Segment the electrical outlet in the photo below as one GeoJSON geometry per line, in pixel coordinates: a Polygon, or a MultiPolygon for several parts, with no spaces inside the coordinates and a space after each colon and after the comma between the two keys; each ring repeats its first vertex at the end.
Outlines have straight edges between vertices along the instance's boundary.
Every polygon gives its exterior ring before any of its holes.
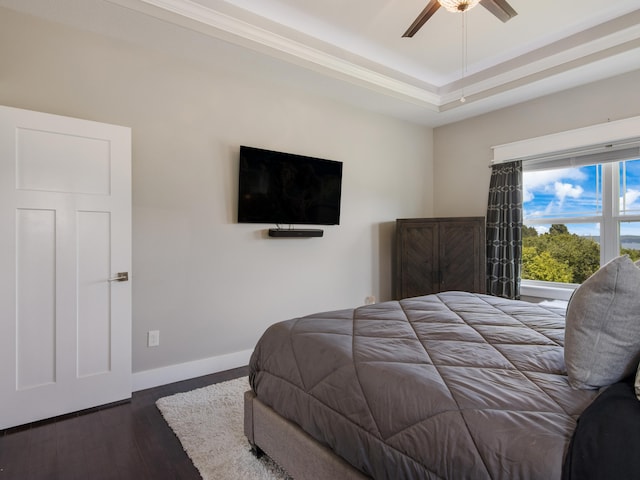
{"type": "Polygon", "coordinates": [[[147,346],[150,347],[154,347],[159,345],[159,330],[155,330],[151,331],[148,331],[147,340],[147,346]]]}

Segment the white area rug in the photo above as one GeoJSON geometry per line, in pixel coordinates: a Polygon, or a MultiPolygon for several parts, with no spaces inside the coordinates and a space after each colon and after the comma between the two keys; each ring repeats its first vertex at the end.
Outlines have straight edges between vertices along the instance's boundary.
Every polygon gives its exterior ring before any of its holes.
{"type": "Polygon", "coordinates": [[[180,440],[184,449],[204,480],[282,480],[288,478],[285,472],[272,462],[266,456],[259,460],[252,454],[243,430],[243,393],[249,389],[247,376],[238,379],[159,399],[156,403],[163,416],[180,440]]]}

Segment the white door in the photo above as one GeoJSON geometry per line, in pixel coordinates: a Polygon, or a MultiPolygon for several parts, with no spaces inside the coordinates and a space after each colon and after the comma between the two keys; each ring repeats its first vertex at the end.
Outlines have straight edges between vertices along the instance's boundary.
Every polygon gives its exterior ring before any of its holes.
{"type": "Polygon", "coordinates": [[[131,273],[131,132],[128,128],[0,106],[0,429],[6,428],[129,398],[131,394],[131,285],[119,272],[131,273]]]}

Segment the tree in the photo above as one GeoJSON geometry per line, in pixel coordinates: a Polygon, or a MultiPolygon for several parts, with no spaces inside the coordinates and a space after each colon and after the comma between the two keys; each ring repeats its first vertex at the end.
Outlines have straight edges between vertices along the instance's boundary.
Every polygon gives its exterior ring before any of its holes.
{"type": "Polygon", "coordinates": [[[635,261],[640,260],[640,250],[627,248],[621,248],[621,255],[625,255],[625,254],[629,256],[631,260],[635,261]]]}
{"type": "Polygon", "coordinates": [[[549,235],[560,235],[569,234],[569,231],[565,224],[552,224],[549,230],[549,235]]]}
{"type": "Polygon", "coordinates": [[[572,283],[581,283],[598,270],[600,266],[600,248],[599,244],[590,239],[573,234],[560,234],[553,236],[549,235],[553,241],[548,242],[548,251],[553,258],[570,266],[572,271],[572,283]]]}
{"type": "Polygon", "coordinates": [[[563,263],[553,258],[549,252],[545,251],[538,253],[534,247],[523,247],[523,267],[522,276],[523,278],[547,281],[570,283],[573,277],[571,268],[565,263],[563,263]]]}
{"type": "Polygon", "coordinates": [[[581,283],[600,267],[600,248],[599,244],[588,238],[574,234],[570,234],[567,227],[561,224],[553,224],[547,234],[523,237],[523,252],[526,247],[531,247],[535,250],[529,252],[528,264],[525,271],[524,253],[523,257],[523,278],[548,281],[554,274],[550,273],[552,269],[558,269],[557,278],[566,278],[567,267],[571,274],[569,280],[553,280],[575,283],[581,283]]]}
{"type": "Polygon", "coordinates": [[[522,227],[522,236],[523,238],[530,237],[534,237],[538,236],[538,234],[537,230],[533,227],[532,227],[524,225],[522,227]]]}

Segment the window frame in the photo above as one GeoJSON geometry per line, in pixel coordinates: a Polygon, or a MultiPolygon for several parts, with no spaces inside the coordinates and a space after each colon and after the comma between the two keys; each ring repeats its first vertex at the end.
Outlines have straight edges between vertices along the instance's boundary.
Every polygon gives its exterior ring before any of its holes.
{"type": "MultiPolygon", "coordinates": [[[[563,159],[586,154],[605,152],[613,147],[622,148],[639,145],[640,116],[637,116],[576,129],[517,141],[491,147],[493,152],[491,165],[521,160],[525,169],[528,161],[563,159]]],[[[612,184],[615,185],[614,192],[605,196],[603,191],[603,210],[601,226],[601,265],[619,254],[620,222],[631,222],[640,221],[640,215],[619,215],[619,181],[612,184]],[[605,215],[605,201],[610,212],[615,212],[610,215],[605,215]],[[611,224],[618,228],[611,228],[611,224]],[[605,241],[606,247],[602,246],[605,241]]],[[[551,299],[568,300],[578,284],[570,284],[529,280],[521,280],[521,296],[526,297],[533,297],[551,299]]],[[[607,174],[603,168],[603,182],[613,182],[612,175],[619,179],[619,167],[615,173],[611,169],[607,174]],[[605,174],[610,177],[605,179],[605,174]]],[[[571,218],[569,223],[574,223],[579,219],[571,218]]],[[[611,164],[619,165],[618,160],[611,164]]],[[[594,217],[581,217],[586,220],[594,217]]],[[[603,162],[592,162],[597,163],[608,164],[603,162]]]]}
{"type": "MultiPolygon", "coordinates": [[[[620,255],[620,227],[622,222],[640,222],[640,214],[621,214],[619,202],[620,196],[620,166],[625,160],[597,164],[602,166],[601,188],[602,192],[602,209],[599,215],[575,217],[564,217],[523,219],[523,225],[563,224],[567,225],[583,223],[600,223],[600,262],[601,266],[620,255]]],[[[550,298],[568,300],[570,296],[567,291],[573,292],[579,285],[575,283],[550,282],[539,280],[521,279],[521,289],[524,288],[527,296],[543,296],[550,298]]],[[[640,158],[627,160],[628,161],[640,161],[640,158]]],[[[523,166],[523,175],[527,167],[523,166]]]]}

